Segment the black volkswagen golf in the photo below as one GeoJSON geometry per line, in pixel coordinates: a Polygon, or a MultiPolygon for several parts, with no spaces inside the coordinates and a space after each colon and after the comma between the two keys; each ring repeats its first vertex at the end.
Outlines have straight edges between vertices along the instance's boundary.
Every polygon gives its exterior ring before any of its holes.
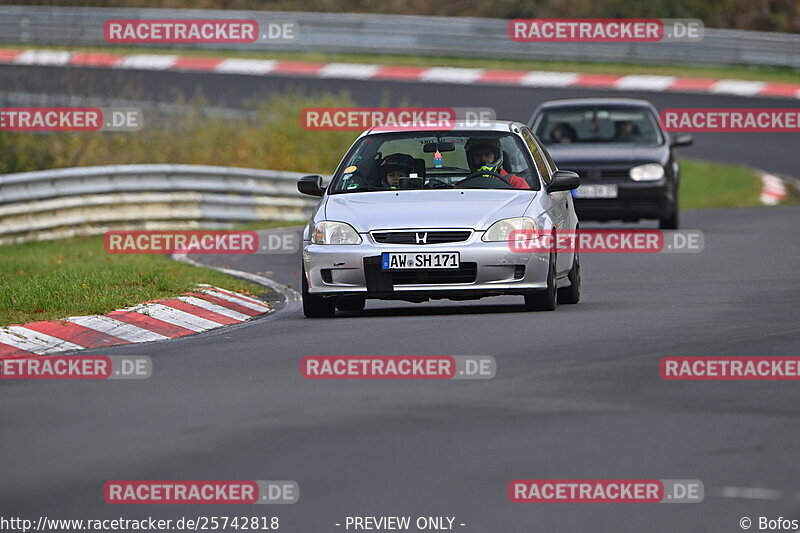
{"type": "Polygon", "coordinates": [[[658,219],[660,229],[677,229],[679,224],[678,193],[680,178],[680,166],[674,155],[673,147],[691,145],[692,136],[682,135],[671,138],[660,125],[656,108],[646,100],[597,98],[592,99],[570,99],[546,102],[535,111],[529,123],[530,127],[544,143],[560,169],[575,171],[580,175],[582,184],[579,189],[573,191],[575,208],[580,219],[604,221],[611,220],[636,221],[643,219],[658,219]]]}

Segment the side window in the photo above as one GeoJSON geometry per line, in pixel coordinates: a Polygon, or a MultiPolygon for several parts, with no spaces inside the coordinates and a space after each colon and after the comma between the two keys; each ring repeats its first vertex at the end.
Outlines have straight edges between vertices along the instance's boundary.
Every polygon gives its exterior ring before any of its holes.
{"type": "MultiPolygon", "coordinates": [[[[522,128],[522,134],[523,138],[531,153],[538,171],[543,181],[547,186],[551,181],[551,172],[545,159],[544,151],[538,145],[530,132],[527,128],[522,128]]],[[[546,157],[550,157],[548,153],[546,157]]]]}

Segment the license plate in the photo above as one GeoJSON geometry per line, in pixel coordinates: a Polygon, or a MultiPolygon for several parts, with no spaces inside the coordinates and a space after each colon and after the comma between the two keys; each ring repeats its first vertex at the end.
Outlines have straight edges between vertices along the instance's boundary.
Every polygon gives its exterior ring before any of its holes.
{"type": "Polygon", "coordinates": [[[392,252],[384,252],[382,255],[382,270],[389,270],[416,269],[456,269],[460,267],[460,256],[459,252],[442,252],[438,253],[428,252],[419,252],[421,253],[409,252],[398,253],[392,252]]]}
{"type": "Polygon", "coordinates": [[[575,191],[575,198],[617,198],[618,194],[618,185],[582,185],[577,189],[575,191]]]}

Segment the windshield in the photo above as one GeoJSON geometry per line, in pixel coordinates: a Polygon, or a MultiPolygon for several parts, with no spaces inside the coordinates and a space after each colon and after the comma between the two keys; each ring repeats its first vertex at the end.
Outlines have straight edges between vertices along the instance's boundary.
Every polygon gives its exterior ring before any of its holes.
{"type": "Polygon", "coordinates": [[[593,143],[630,143],[652,145],[660,145],[663,141],[659,127],[649,108],[625,106],[581,106],[579,107],[561,107],[544,110],[537,118],[534,127],[537,136],[546,144],[593,143]]]}
{"type": "Polygon", "coordinates": [[[364,137],[352,148],[328,189],[332,194],[407,189],[481,188],[539,190],[539,177],[531,167],[530,160],[520,139],[508,133],[485,132],[405,132],[377,134],[364,137]]]}

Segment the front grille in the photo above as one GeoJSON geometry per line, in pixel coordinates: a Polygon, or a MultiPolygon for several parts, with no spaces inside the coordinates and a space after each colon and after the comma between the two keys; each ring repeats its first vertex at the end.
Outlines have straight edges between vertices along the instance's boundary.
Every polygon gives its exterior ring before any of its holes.
{"type": "Polygon", "coordinates": [[[435,244],[462,242],[468,240],[471,234],[471,230],[437,230],[435,231],[415,231],[381,232],[373,232],[372,235],[376,242],[382,244],[414,245],[435,244]]]}
{"type": "Polygon", "coordinates": [[[475,282],[477,275],[477,263],[471,262],[461,263],[460,268],[456,270],[422,269],[418,270],[398,271],[390,271],[393,285],[399,285],[422,284],[440,284],[471,283],[475,282]]]}
{"type": "Polygon", "coordinates": [[[604,179],[614,179],[629,178],[630,168],[624,168],[601,169],[593,168],[581,168],[575,169],[569,166],[569,169],[579,174],[579,175],[582,180],[604,179]]]}

